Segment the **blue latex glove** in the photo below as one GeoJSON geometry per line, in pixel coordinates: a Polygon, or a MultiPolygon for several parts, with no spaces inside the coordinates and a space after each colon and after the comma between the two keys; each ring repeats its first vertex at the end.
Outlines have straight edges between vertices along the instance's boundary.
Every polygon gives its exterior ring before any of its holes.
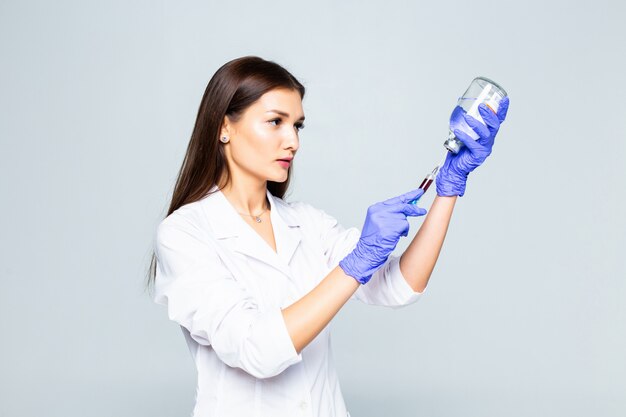
{"type": "Polygon", "coordinates": [[[472,171],[483,163],[491,153],[495,138],[501,124],[505,120],[509,105],[509,100],[506,96],[500,103],[497,115],[488,107],[484,104],[479,105],[478,110],[487,126],[467,114],[464,115],[465,121],[479,137],[476,141],[461,130],[456,129],[452,132],[464,145],[457,154],[448,153],[436,179],[437,196],[463,196],[465,191],[467,178],[472,171]]]}
{"type": "Polygon", "coordinates": [[[409,224],[407,216],[423,216],[428,211],[408,202],[420,197],[424,191],[419,188],[406,193],[375,204],[369,207],[359,241],[353,251],[340,261],[339,265],[347,275],[351,276],[362,284],[367,283],[375,271],[383,265],[396,246],[401,236],[408,236],[409,224]]]}

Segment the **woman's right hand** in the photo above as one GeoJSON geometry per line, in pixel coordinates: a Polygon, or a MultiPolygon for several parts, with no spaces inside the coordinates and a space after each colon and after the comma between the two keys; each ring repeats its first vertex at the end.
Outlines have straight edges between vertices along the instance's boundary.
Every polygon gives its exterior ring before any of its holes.
{"type": "Polygon", "coordinates": [[[406,216],[420,216],[425,215],[427,211],[409,202],[418,198],[423,194],[424,190],[418,188],[396,197],[375,204],[369,207],[359,241],[353,251],[340,261],[339,265],[347,275],[351,276],[362,284],[367,283],[377,269],[381,267],[395,248],[401,236],[408,236],[409,224],[406,216]]]}

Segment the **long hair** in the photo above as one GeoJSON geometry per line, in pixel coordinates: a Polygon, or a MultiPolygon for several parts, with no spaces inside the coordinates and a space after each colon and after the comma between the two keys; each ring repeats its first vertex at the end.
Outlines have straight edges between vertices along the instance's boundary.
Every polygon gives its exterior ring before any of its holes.
{"type": "MultiPolygon", "coordinates": [[[[225,116],[234,122],[238,121],[247,108],[259,99],[264,93],[277,88],[284,88],[299,91],[302,100],[306,89],[293,75],[280,65],[256,56],[245,56],[230,61],[219,68],[208,83],[200,104],[194,128],[175,185],[171,202],[166,217],[182,206],[202,199],[219,180],[225,177],[225,182],[221,187],[230,183],[231,177],[223,147],[219,145],[219,137],[225,116]]],[[[292,166],[289,166],[287,180],[280,183],[268,181],[267,188],[274,197],[283,198],[288,188],[291,176],[292,166]]],[[[153,249],[147,276],[146,289],[151,290],[154,284],[157,260],[153,249]]]]}

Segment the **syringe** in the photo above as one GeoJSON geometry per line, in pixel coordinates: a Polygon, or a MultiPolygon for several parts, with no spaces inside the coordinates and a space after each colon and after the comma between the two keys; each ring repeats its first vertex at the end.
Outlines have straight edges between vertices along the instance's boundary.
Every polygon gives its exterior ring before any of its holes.
{"type": "MultiPolygon", "coordinates": [[[[418,188],[423,189],[425,193],[434,181],[437,174],[441,165],[441,164],[435,167],[424,179],[418,188]]],[[[416,199],[411,201],[410,200],[410,204],[415,204],[418,202],[419,198],[416,199]]]]}

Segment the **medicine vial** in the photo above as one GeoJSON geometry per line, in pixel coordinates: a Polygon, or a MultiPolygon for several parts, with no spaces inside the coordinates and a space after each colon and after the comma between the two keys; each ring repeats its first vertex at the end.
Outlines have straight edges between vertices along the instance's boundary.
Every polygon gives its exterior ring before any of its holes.
{"type": "Polygon", "coordinates": [[[462,131],[475,140],[479,138],[472,128],[468,125],[464,118],[465,113],[469,115],[483,124],[485,124],[478,110],[478,106],[482,103],[486,104],[494,113],[497,113],[501,100],[508,95],[505,90],[495,82],[485,77],[478,77],[473,80],[463,96],[459,98],[457,104],[450,117],[449,132],[448,138],[444,143],[444,147],[454,154],[458,153],[464,145],[461,141],[456,138],[453,132],[457,129],[462,131]]]}

